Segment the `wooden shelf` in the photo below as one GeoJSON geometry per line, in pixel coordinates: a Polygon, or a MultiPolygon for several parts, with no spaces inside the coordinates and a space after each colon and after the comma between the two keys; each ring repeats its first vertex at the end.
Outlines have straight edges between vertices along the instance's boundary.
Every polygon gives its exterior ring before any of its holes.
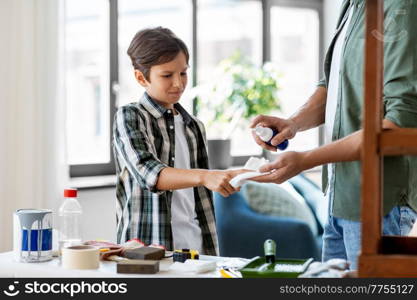
{"type": "Polygon", "coordinates": [[[381,254],[398,254],[417,255],[417,238],[415,237],[392,236],[383,236],[381,239],[381,254]]]}
{"type": "Polygon", "coordinates": [[[359,268],[358,273],[360,277],[417,277],[417,238],[394,236],[381,236],[382,229],[383,167],[383,156],[398,155],[417,155],[417,129],[398,129],[386,131],[382,131],[383,93],[383,39],[375,37],[374,32],[384,33],[384,0],[366,0],[366,34],[365,67],[364,122],[364,141],[362,147],[362,200],[361,213],[362,229],[362,250],[359,260],[359,268]]]}
{"type": "Polygon", "coordinates": [[[417,277],[417,255],[384,255],[364,255],[360,256],[359,261],[359,271],[358,273],[359,277],[382,277],[389,278],[398,277],[402,278],[407,277],[417,277]]]}
{"type": "Polygon", "coordinates": [[[381,155],[389,156],[396,155],[417,155],[417,129],[411,129],[398,129],[386,131],[380,134],[379,144],[380,150],[381,155]]]}

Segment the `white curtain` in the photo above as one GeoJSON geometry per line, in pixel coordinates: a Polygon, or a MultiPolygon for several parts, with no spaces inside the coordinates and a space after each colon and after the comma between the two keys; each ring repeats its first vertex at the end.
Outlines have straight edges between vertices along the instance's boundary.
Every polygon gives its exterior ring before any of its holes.
{"type": "Polygon", "coordinates": [[[0,0],[0,196],[0,252],[12,250],[12,217],[14,210],[22,208],[48,208],[56,210],[62,198],[62,190],[67,181],[68,170],[65,164],[65,123],[64,114],[65,104],[62,95],[62,79],[60,57],[62,35],[60,31],[60,1],[54,0],[0,0]]]}

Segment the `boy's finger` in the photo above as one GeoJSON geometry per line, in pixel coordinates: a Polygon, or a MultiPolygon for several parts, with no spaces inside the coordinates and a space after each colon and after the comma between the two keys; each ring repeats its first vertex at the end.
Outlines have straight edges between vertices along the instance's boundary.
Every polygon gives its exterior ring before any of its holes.
{"type": "Polygon", "coordinates": [[[224,185],[225,190],[230,194],[228,195],[235,193],[235,189],[228,183],[224,185]]]}
{"type": "Polygon", "coordinates": [[[230,195],[229,194],[226,190],[227,189],[225,189],[221,187],[220,187],[218,192],[224,197],[226,198],[230,195]]]}

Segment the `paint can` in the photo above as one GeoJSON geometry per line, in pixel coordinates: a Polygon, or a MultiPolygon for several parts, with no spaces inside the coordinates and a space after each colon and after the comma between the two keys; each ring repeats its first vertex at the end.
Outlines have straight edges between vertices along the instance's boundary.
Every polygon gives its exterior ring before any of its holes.
{"type": "Polygon", "coordinates": [[[17,262],[40,262],[47,261],[52,259],[52,211],[45,209],[19,209],[14,214],[14,257],[17,262]]]}

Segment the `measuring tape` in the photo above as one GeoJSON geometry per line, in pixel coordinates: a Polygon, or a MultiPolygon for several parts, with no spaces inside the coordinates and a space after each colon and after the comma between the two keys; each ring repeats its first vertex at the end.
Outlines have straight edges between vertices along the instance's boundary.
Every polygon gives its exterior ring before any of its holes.
{"type": "Polygon", "coordinates": [[[188,259],[199,259],[199,254],[197,250],[183,249],[181,250],[174,250],[173,257],[173,261],[176,262],[184,262],[188,259]]]}

